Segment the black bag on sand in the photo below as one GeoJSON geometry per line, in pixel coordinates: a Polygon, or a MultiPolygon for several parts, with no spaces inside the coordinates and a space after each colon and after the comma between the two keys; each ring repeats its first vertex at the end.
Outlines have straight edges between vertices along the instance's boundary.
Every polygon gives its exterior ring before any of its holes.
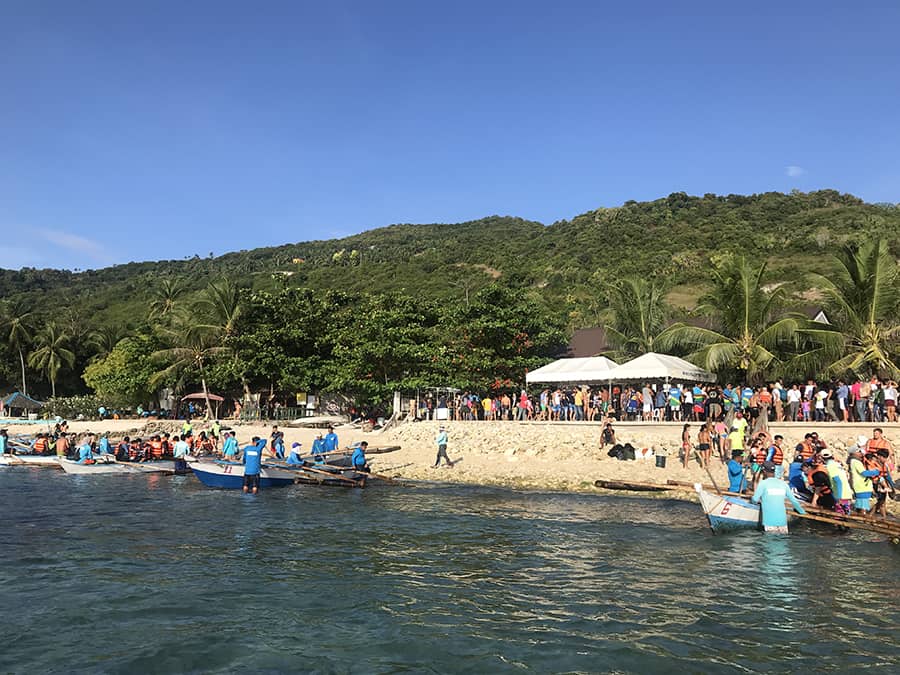
{"type": "Polygon", "coordinates": [[[622,459],[627,460],[635,460],[635,449],[630,443],[626,443],[623,448],[623,454],[622,459]]]}
{"type": "Polygon", "coordinates": [[[623,459],[623,452],[624,450],[622,444],[616,444],[608,451],[607,455],[616,459],[621,460],[623,459]]]}

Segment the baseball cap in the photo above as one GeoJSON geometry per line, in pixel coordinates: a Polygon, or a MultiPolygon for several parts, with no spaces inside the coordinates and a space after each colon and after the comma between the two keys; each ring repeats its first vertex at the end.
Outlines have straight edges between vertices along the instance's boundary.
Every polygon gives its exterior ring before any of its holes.
{"type": "Polygon", "coordinates": [[[302,445],[302,443],[296,442],[294,442],[291,447],[294,448],[301,447],[302,445]]]}

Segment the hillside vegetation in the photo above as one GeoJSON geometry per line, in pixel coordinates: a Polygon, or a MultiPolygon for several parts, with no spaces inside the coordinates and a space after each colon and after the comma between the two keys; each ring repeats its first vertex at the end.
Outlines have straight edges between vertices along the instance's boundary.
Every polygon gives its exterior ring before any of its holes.
{"type": "MultiPolygon", "coordinates": [[[[900,252],[900,209],[893,205],[868,204],[853,196],[827,190],[808,193],[740,195],[693,197],[680,192],[649,202],[628,202],[616,208],[602,208],[549,225],[512,217],[493,216],[460,224],[392,225],[341,239],[305,242],[237,252],[215,257],[131,263],[98,270],[77,272],[33,269],[0,270],[0,294],[7,304],[29,312],[34,329],[53,321],[75,346],[75,363],[58,375],[62,392],[84,390],[80,375],[89,361],[103,354],[101,349],[88,348],[90,331],[115,329],[123,335],[158,333],[160,318],[151,318],[150,306],[158,302],[162,281],[177,281],[182,307],[200,298],[209,285],[227,278],[248,297],[278,298],[285,290],[300,289],[322,297],[325,292],[338,293],[342,305],[364,307],[374,294],[396,294],[459,310],[458,321],[479,292],[502,287],[506,298],[519,298],[548,319],[548,330],[570,330],[602,322],[609,303],[609,288],[627,276],[651,280],[666,292],[673,318],[692,309],[708,288],[712,270],[731,255],[743,255],[754,263],[767,262],[766,281],[770,288],[783,286],[785,298],[799,304],[821,297],[816,272],[828,276],[832,254],[846,244],[883,240],[894,260],[900,252]]],[[[9,389],[15,387],[20,357],[13,340],[7,339],[5,369],[0,374],[9,389]]]]}

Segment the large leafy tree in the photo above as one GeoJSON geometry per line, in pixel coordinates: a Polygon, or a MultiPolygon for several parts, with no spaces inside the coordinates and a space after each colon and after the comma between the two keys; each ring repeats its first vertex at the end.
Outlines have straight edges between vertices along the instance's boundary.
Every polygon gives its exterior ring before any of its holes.
{"type": "Polygon", "coordinates": [[[36,319],[32,312],[22,302],[14,301],[5,304],[0,319],[8,343],[13,350],[17,351],[20,360],[21,372],[22,393],[27,395],[26,371],[25,353],[33,337],[34,327],[36,319]]]}
{"type": "Polygon", "coordinates": [[[56,393],[56,384],[59,373],[65,367],[71,368],[75,361],[75,354],[68,346],[70,337],[62,332],[56,324],[50,323],[37,335],[37,348],[29,354],[28,362],[31,367],[45,374],[50,382],[52,395],[55,399],[56,393]]]}
{"type": "Polygon", "coordinates": [[[394,390],[440,385],[441,381],[436,375],[440,313],[436,303],[402,294],[382,294],[363,297],[360,305],[350,311],[340,320],[346,323],[346,329],[334,334],[333,358],[328,365],[328,389],[353,393],[366,402],[381,403],[389,400],[394,390]]]}
{"type": "Polygon", "coordinates": [[[661,349],[682,348],[688,351],[687,359],[713,372],[734,372],[744,382],[759,383],[767,373],[773,373],[785,363],[785,354],[799,345],[801,333],[806,324],[804,317],[786,313],[784,309],[785,292],[783,287],[767,288],[765,282],[766,264],[754,265],[743,256],[735,257],[727,256],[714,265],[711,272],[712,288],[701,300],[696,312],[708,320],[709,327],[688,325],[684,323],[673,324],[656,342],[661,349]]]}
{"type": "Polygon", "coordinates": [[[827,314],[834,329],[820,328],[810,333],[821,344],[820,357],[826,359],[826,371],[833,375],[865,377],[875,374],[884,377],[900,378],[900,303],[897,290],[900,274],[897,263],[891,255],[885,240],[872,240],[859,245],[847,245],[834,256],[834,265],[829,275],[816,275],[826,296],[827,314]]]}
{"type": "Polygon", "coordinates": [[[513,386],[524,383],[526,372],[544,364],[550,359],[559,356],[565,349],[566,341],[560,318],[544,310],[523,291],[509,289],[493,283],[475,294],[468,307],[460,306],[451,307],[441,325],[441,334],[444,345],[440,355],[448,383],[460,387],[482,389],[513,386]]]}
{"type": "Polygon", "coordinates": [[[668,313],[663,288],[658,282],[639,277],[630,277],[620,280],[609,289],[608,308],[602,313],[603,325],[610,344],[614,349],[609,355],[613,360],[620,361],[628,360],[656,350],[659,335],[666,329],[668,313]]]}
{"type": "Polygon", "coordinates": [[[120,339],[108,354],[93,361],[84,371],[83,380],[109,405],[126,407],[146,403],[152,395],[151,379],[158,370],[151,357],[160,347],[152,336],[136,336],[120,339]]]}

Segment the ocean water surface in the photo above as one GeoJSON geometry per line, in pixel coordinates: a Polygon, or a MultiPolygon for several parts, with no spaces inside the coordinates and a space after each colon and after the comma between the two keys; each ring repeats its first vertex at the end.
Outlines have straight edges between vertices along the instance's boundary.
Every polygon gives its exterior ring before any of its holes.
{"type": "Polygon", "coordinates": [[[0,672],[179,672],[464,673],[849,671],[898,672],[900,647],[896,593],[900,549],[871,534],[837,535],[801,527],[788,537],[751,533],[711,536],[697,504],[675,500],[527,492],[433,484],[346,489],[300,486],[247,495],[204,488],[192,476],[70,476],[50,469],[0,468],[0,605],[3,609],[0,672]]]}

